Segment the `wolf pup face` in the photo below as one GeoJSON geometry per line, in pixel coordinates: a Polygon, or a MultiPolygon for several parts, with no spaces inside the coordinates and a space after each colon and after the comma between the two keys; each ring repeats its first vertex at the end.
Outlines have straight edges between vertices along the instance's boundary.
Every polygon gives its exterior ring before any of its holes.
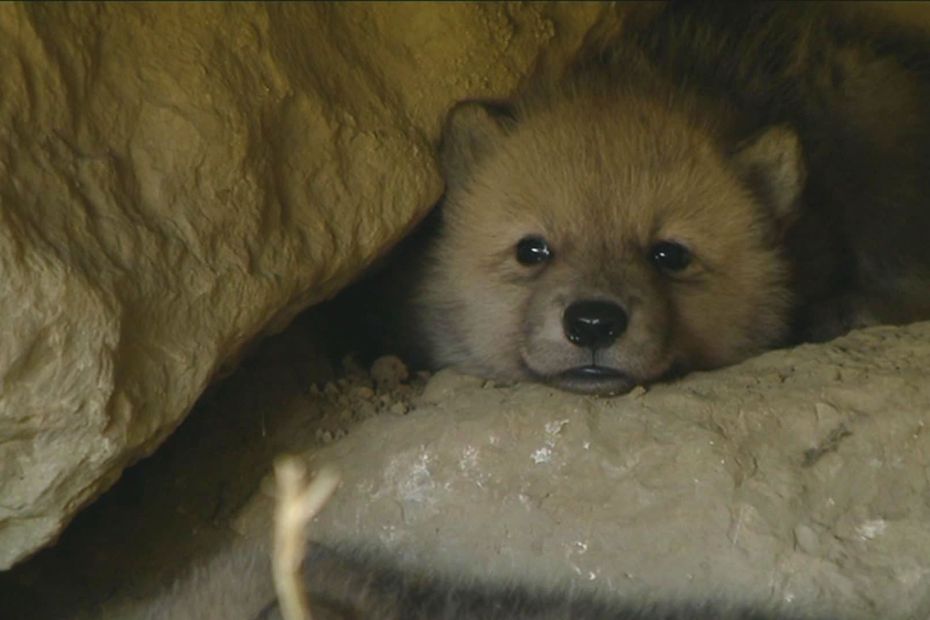
{"type": "Polygon", "coordinates": [[[441,231],[432,248],[432,264],[419,289],[420,321],[435,365],[454,365],[489,378],[538,380],[563,389],[588,393],[620,393],[683,369],[710,368],[732,363],[774,345],[784,336],[791,301],[785,264],[778,247],[781,232],[794,211],[803,181],[799,142],[790,130],[774,127],[732,147],[723,143],[705,123],[641,97],[574,93],[563,101],[519,108],[512,116],[478,103],[461,104],[450,116],[441,153],[447,184],[441,231]]]}

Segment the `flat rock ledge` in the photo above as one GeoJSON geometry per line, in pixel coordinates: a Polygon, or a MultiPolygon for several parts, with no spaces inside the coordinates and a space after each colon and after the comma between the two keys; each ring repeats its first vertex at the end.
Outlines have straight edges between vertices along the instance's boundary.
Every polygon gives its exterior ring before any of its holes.
{"type": "MultiPolygon", "coordinates": [[[[772,352],[737,366],[612,398],[580,397],[536,385],[499,386],[447,371],[435,375],[427,387],[419,407],[405,416],[381,416],[367,421],[340,441],[307,456],[313,464],[333,464],[341,470],[344,482],[313,532],[317,539],[358,541],[390,549],[406,562],[487,577],[498,576],[541,582],[576,583],[635,597],[717,596],[803,609],[828,609],[847,618],[930,618],[930,340],[930,322],[901,328],[881,327],[861,331],[827,344],[772,352]]],[[[267,498],[259,499],[243,516],[244,522],[267,524],[267,498]]]]}

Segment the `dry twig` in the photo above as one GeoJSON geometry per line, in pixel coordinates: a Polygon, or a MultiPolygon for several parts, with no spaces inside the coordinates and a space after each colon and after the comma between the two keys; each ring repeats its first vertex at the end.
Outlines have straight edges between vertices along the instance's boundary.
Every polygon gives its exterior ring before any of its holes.
{"type": "Polygon", "coordinates": [[[285,620],[313,620],[301,573],[301,565],[305,554],[307,538],[307,525],[322,508],[334,492],[340,478],[334,469],[324,468],[308,483],[306,467],[299,459],[292,457],[283,457],[275,463],[276,485],[276,499],[273,560],[273,575],[281,612],[285,620]]]}

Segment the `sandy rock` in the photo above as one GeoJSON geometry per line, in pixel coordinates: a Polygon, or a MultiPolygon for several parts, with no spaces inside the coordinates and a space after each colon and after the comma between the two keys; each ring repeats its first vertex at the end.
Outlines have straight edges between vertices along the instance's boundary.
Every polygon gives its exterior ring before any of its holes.
{"type": "Polygon", "coordinates": [[[112,483],[126,465],[150,452],[179,423],[203,389],[259,336],[280,329],[301,309],[331,295],[401,236],[442,192],[432,149],[445,111],[456,99],[507,95],[543,53],[553,67],[575,46],[600,9],[596,6],[241,4],[21,4],[0,7],[0,283],[0,568],[7,567],[54,538],[75,512],[112,483]]]}
{"type": "Polygon", "coordinates": [[[584,585],[634,596],[718,595],[804,608],[823,606],[843,618],[930,618],[930,432],[927,427],[930,408],[930,322],[901,329],[879,328],[858,332],[830,344],[773,352],[730,369],[690,376],[675,384],[654,386],[644,393],[609,399],[574,396],[535,385],[488,388],[475,381],[454,381],[449,371],[434,376],[443,389],[404,417],[373,417],[343,439],[308,457],[313,464],[334,464],[343,474],[342,486],[313,529],[315,539],[364,541],[392,550],[406,561],[479,575],[584,585]]]}
{"type": "Polygon", "coordinates": [[[370,372],[372,379],[379,389],[393,389],[404,382],[407,381],[410,375],[406,365],[400,358],[392,355],[385,355],[375,360],[372,365],[370,372]]]}

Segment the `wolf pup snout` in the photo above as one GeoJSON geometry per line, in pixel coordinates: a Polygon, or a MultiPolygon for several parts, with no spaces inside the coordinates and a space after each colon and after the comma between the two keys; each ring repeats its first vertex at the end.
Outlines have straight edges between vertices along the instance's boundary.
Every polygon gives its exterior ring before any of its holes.
{"type": "Polygon", "coordinates": [[[617,339],[626,329],[628,320],[626,311],[615,303],[603,301],[580,301],[572,304],[566,309],[563,318],[563,328],[567,339],[574,345],[589,349],[596,355],[597,349],[602,349],[614,343],[617,339]]]}

